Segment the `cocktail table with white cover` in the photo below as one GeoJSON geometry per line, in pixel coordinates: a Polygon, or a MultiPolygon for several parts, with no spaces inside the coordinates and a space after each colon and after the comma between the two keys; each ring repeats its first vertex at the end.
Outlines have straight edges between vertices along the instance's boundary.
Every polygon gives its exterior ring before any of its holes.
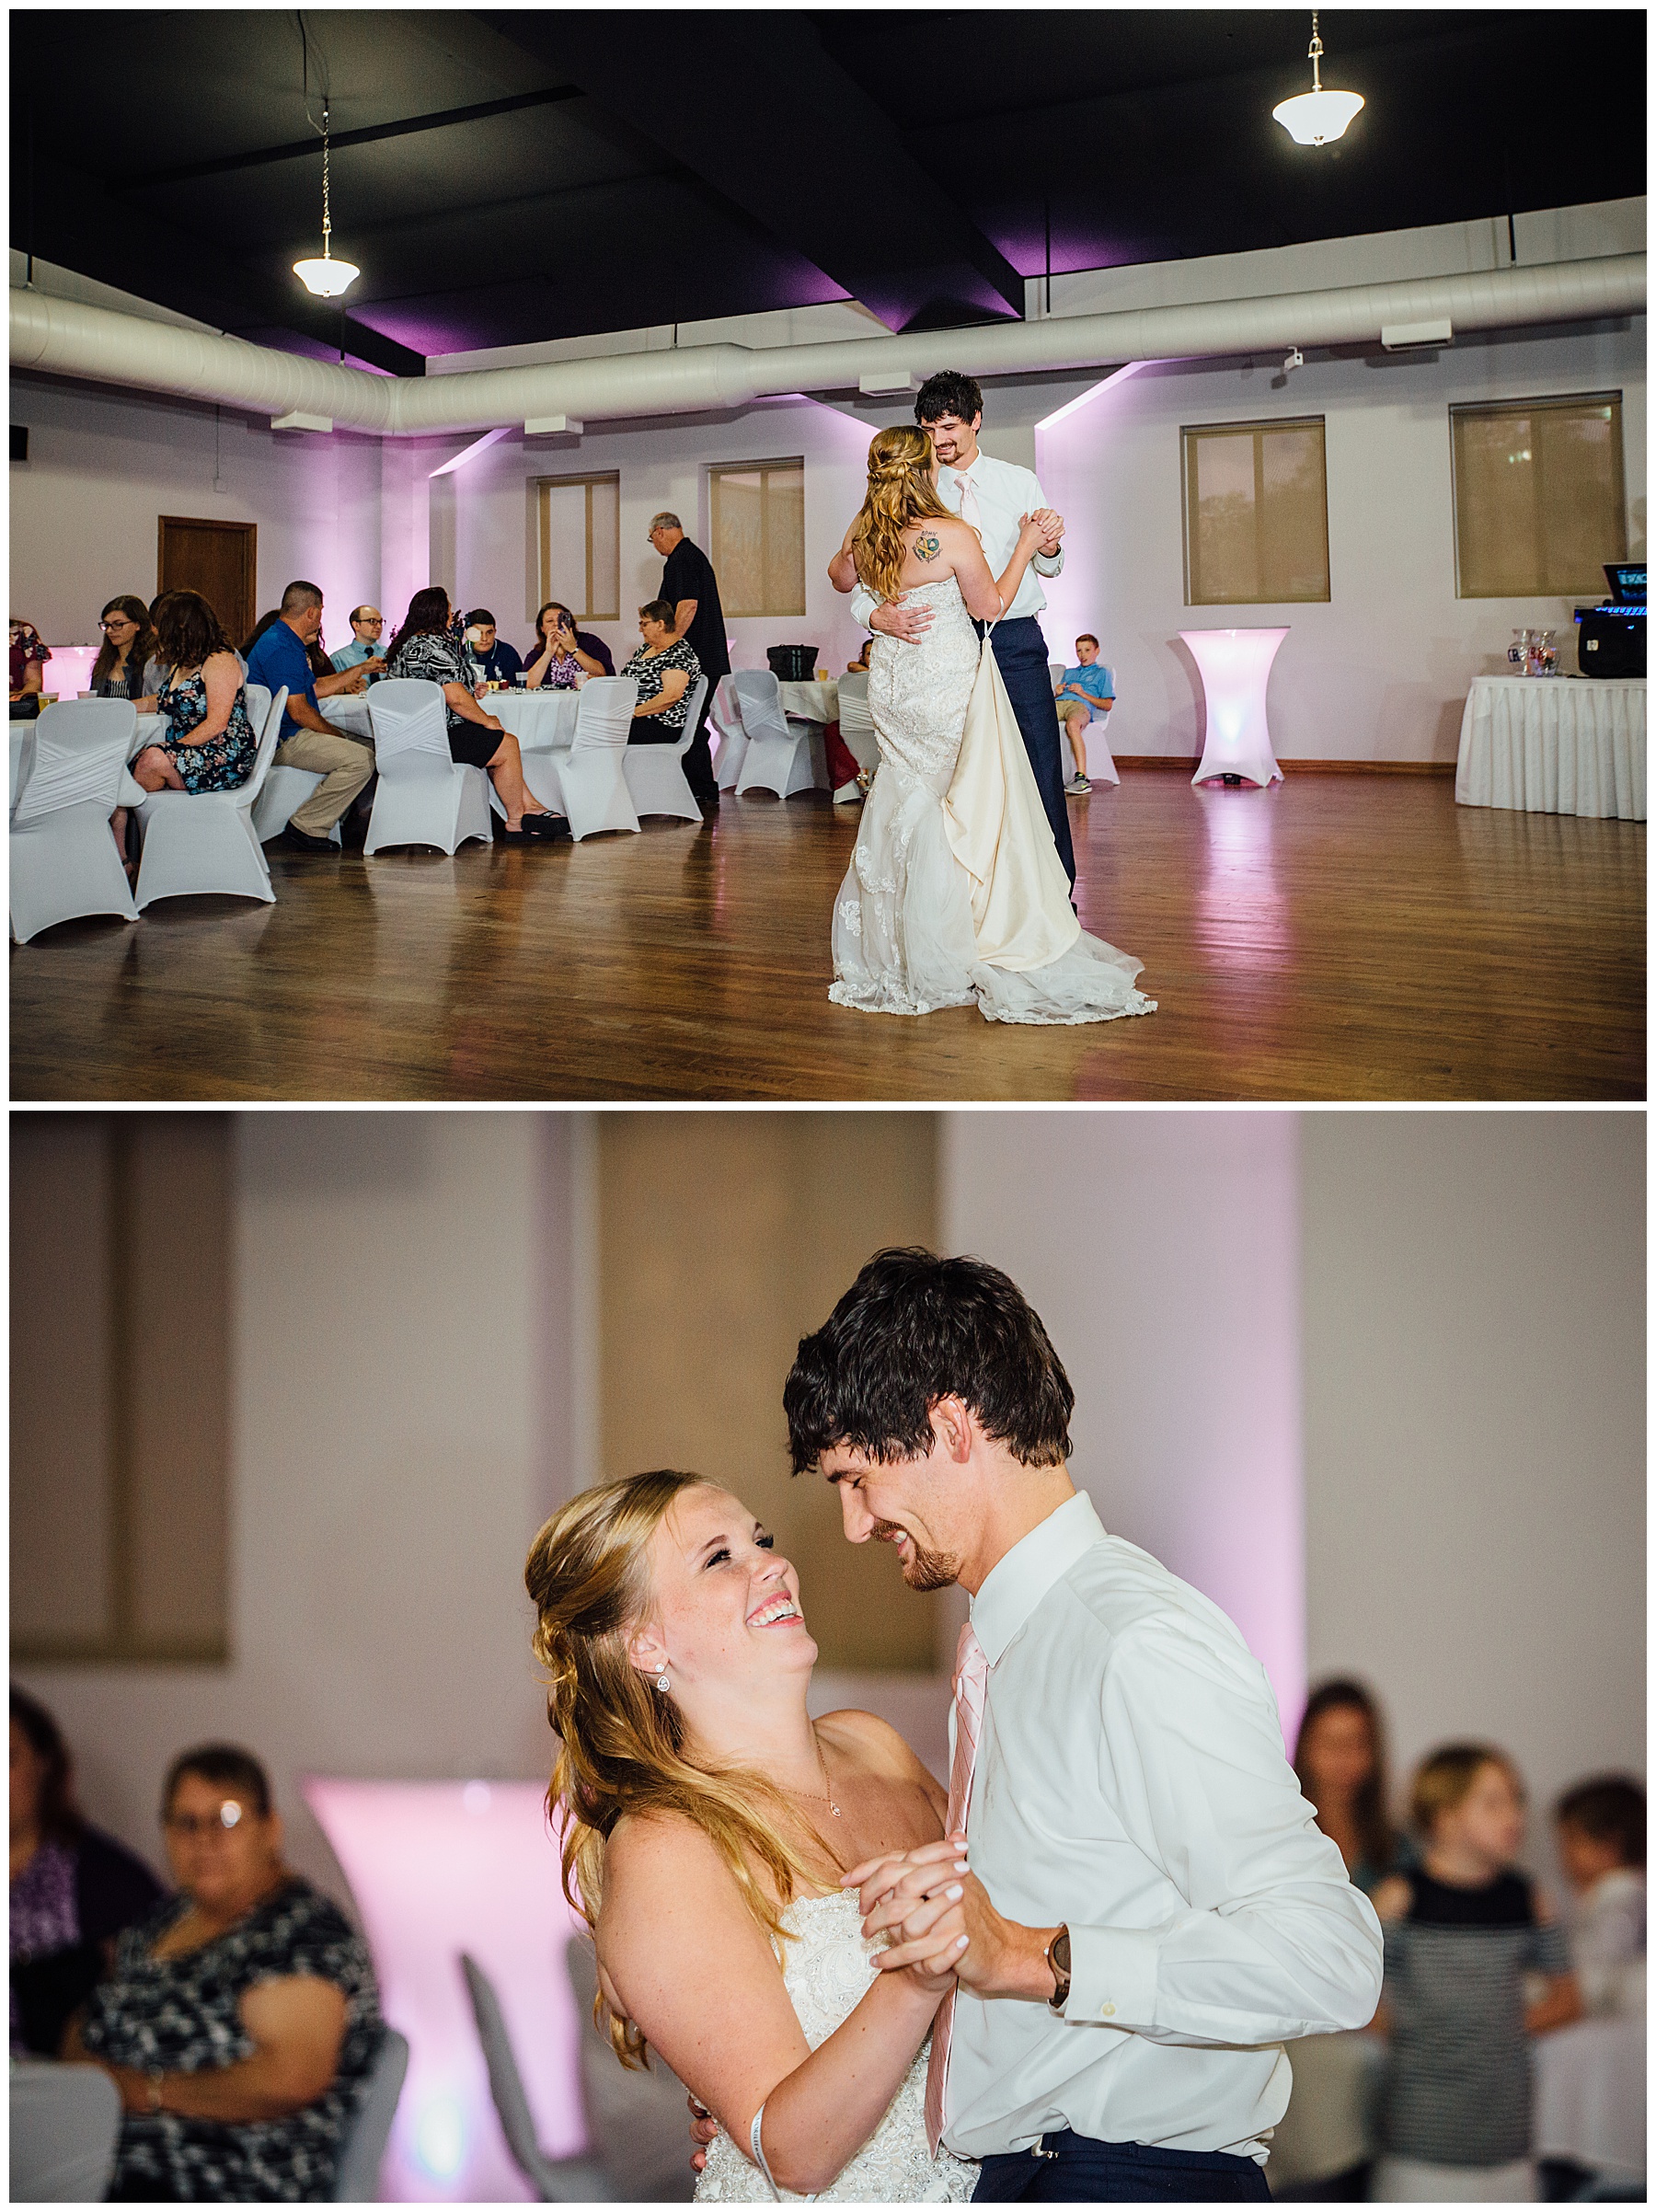
{"type": "Polygon", "coordinates": [[[1646,684],[1643,678],[1532,677],[1498,675],[1475,678],[1463,713],[1455,792],[1459,803],[1535,812],[1637,821],[1646,820],[1646,684]]]}
{"type": "Polygon", "coordinates": [[[1179,631],[1202,674],[1206,703],[1206,728],[1203,755],[1192,779],[1193,786],[1221,776],[1236,776],[1262,788],[1283,778],[1273,753],[1267,722],[1266,697],[1271,668],[1288,628],[1179,631]]]}

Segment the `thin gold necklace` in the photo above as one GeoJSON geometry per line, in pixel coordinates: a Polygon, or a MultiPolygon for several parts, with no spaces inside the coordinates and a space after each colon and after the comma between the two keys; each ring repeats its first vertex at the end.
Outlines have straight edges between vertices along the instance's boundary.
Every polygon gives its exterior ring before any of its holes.
{"type": "Polygon", "coordinates": [[[833,1798],[826,1762],[813,1726],[812,1732],[813,1746],[817,1757],[822,1778],[826,1785],[830,1785],[823,1793],[811,1792],[800,1792],[797,1793],[813,1801],[825,1803],[833,1817],[842,1817],[841,1810],[833,1798]]]}

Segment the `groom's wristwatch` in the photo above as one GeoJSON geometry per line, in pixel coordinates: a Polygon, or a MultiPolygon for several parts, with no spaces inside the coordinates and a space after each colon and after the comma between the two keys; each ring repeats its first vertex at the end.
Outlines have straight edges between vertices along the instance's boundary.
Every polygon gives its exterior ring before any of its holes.
{"type": "Polygon", "coordinates": [[[1044,1956],[1053,1976],[1055,1993],[1047,2000],[1053,2012],[1062,2014],[1069,1994],[1071,1980],[1070,1932],[1066,1925],[1061,1926],[1046,1948],[1044,1956]]]}

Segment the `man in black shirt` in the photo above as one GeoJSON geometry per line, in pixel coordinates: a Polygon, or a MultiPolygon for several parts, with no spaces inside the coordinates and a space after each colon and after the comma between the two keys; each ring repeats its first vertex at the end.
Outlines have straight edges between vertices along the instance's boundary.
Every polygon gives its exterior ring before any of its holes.
{"type": "Polygon", "coordinates": [[[716,575],[708,558],[685,536],[677,514],[665,511],[653,516],[649,541],[666,560],[660,596],[675,606],[675,638],[689,642],[708,682],[694,739],[684,758],[684,772],[692,791],[705,811],[717,811],[720,795],[712,766],[707,726],[715,689],[730,666],[716,575]]]}

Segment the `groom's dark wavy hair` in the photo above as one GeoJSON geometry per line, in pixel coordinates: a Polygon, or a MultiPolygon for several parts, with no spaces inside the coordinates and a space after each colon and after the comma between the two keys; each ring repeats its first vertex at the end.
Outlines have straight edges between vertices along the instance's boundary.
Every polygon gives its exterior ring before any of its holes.
{"type": "Polygon", "coordinates": [[[973,1257],[940,1258],[919,1247],[883,1250],[867,1263],[822,1327],[802,1340],[783,1391],[794,1473],[817,1466],[823,1452],[842,1445],[885,1464],[922,1456],[932,1448],[931,1409],[941,1397],[957,1396],[972,1409],[989,1435],[1005,1444],[1020,1463],[1037,1467],[1061,1464],[1072,1452],[1068,1426],[1075,1404],[1074,1388],[1039,1317],[1006,1273],[973,1257]]]}
{"type": "Polygon", "coordinates": [[[974,379],[961,372],[943,371],[936,373],[923,383],[914,399],[914,420],[919,426],[935,421],[949,413],[967,423],[983,412],[982,388],[974,379]]]}

